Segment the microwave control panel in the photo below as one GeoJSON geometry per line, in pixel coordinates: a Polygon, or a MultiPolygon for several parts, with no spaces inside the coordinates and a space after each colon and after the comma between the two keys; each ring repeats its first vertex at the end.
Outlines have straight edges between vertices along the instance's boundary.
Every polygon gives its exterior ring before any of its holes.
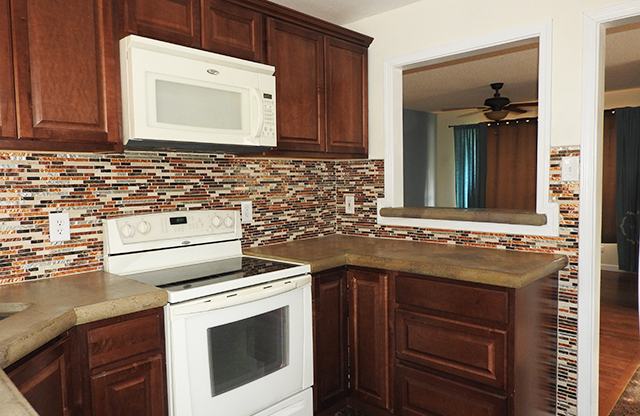
{"type": "Polygon", "coordinates": [[[269,93],[263,93],[263,103],[264,119],[261,137],[272,138],[276,137],[276,125],[275,106],[273,94],[269,93]]]}

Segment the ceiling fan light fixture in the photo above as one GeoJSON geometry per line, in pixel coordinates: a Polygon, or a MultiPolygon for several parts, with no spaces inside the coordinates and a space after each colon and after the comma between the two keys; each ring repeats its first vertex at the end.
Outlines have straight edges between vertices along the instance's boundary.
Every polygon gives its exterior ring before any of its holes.
{"type": "Polygon", "coordinates": [[[497,111],[493,111],[485,112],[484,115],[489,119],[495,121],[502,119],[508,115],[509,111],[507,110],[501,110],[497,111]]]}

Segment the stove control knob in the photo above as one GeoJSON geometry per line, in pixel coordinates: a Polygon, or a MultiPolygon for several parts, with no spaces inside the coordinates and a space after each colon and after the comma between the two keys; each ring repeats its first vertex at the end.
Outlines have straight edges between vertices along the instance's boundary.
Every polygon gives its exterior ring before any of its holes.
{"type": "Polygon", "coordinates": [[[234,223],[234,221],[232,217],[228,216],[227,218],[226,216],[224,223],[225,227],[229,228],[233,227],[234,223]]]}
{"type": "Polygon", "coordinates": [[[221,225],[222,222],[219,216],[215,215],[212,219],[211,222],[214,227],[217,228],[221,225]]]}
{"type": "Polygon", "coordinates": [[[150,225],[147,221],[143,221],[139,223],[137,228],[140,233],[144,235],[148,233],[150,230],[150,225]]]}
{"type": "Polygon", "coordinates": [[[135,231],[133,227],[131,225],[127,224],[126,224],[121,228],[121,232],[123,236],[128,238],[133,236],[135,231]]]}

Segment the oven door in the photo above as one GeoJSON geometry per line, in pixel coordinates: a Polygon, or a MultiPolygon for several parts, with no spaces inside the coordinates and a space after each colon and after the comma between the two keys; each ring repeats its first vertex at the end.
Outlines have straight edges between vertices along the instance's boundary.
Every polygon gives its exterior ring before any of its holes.
{"type": "Polygon", "coordinates": [[[256,413],[312,386],[312,329],[310,276],[294,278],[168,306],[167,321],[167,353],[170,402],[173,416],[196,415],[247,416],[256,413]]]}

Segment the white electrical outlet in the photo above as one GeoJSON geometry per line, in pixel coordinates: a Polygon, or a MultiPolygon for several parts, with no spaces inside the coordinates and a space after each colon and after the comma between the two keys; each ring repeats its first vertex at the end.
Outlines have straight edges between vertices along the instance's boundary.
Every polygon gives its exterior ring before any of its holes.
{"type": "Polygon", "coordinates": [[[355,206],[354,195],[346,195],[345,198],[345,213],[350,214],[354,214],[355,212],[355,206]]]}
{"type": "Polygon", "coordinates": [[[49,223],[50,241],[53,242],[67,241],[70,240],[70,219],[68,213],[49,213],[49,223]]]}
{"type": "Polygon", "coordinates": [[[252,201],[242,201],[241,204],[241,222],[244,223],[251,223],[253,219],[252,216],[252,201]]]}

